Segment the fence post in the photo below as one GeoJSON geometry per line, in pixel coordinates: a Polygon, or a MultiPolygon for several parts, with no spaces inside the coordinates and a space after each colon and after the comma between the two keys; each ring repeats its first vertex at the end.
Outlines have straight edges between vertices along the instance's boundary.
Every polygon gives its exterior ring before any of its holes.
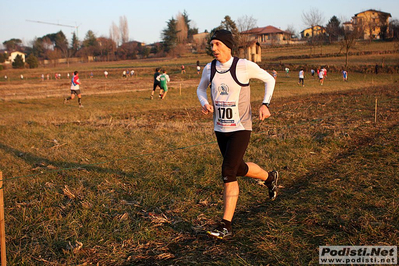
{"type": "Polygon", "coordinates": [[[4,189],[2,172],[0,170],[0,231],[1,251],[1,264],[2,266],[6,266],[6,247],[5,242],[6,244],[5,237],[5,228],[4,209],[4,192],[3,194],[4,189]]]}

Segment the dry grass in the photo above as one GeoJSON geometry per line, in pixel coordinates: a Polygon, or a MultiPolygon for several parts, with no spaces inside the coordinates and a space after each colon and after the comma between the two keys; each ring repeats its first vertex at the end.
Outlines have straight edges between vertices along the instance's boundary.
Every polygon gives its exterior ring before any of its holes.
{"type": "MultiPolygon", "coordinates": [[[[264,61],[273,60],[276,58],[287,56],[294,56],[315,55],[338,54],[343,52],[339,43],[335,43],[333,44],[313,46],[304,45],[292,46],[270,47],[265,47],[262,51],[262,59],[266,59],[264,61]]],[[[350,51],[354,53],[368,52],[391,51],[398,51],[398,46],[397,42],[358,42],[350,51]]]]}
{"type": "MultiPolygon", "coordinates": [[[[319,245],[398,245],[398,206],[397,199],[399,184],[397,169],[399,165],[398,126],[399,93],[397,89],[398,75],[371,75],[353,74],[345,84],[337,73],[332,73],[322,87],[316,80],[306,79],[306,87],[298,87],[296,78],[279,77],[272,106],[272,118],[260,124],[254,111],[254,130],[246,158],[266,168],[279,170],[282,178],[279,197],[273,202],[267,202],[265,190],[250,179],[240,178],[241,195],[234,221],[235,237],[229,241],[213,241],[202,233],[220,219],[222,207],[219,167],[221,160],[211,127],[211,118],[200,113],[195,91],[198,76],[184,82],[181,95],[179,86],[174,85],[165,101],[149,100],[151,80],[144,77],[142,81],[148,89],[142,91],[134,87],[133,81],[113,80],[114,88],[123,92],[102,95],[94,92],[107,82],[99,78],[81,80],[85,84],[83,98],[84,108],[77,108],[76,101],[62,106],[62,98],[8,99],[0,104],[0,165],[5,179],[7,254],[10,265],[288,265],[317,265],[319,245]],[[376,98],[378,102],[377,124],[373,122],[376,98]]],[[[263,95],[262,85],[254,81],[252,85],[254,109],[263,95]]],[[[16,85],[28,94],[32,92],[27,83],[16,85]]],[[[42,91],[38,80],[36,90],[42,91]]],[[[1,92],[8,93],[2,84],[1,92]]]]}

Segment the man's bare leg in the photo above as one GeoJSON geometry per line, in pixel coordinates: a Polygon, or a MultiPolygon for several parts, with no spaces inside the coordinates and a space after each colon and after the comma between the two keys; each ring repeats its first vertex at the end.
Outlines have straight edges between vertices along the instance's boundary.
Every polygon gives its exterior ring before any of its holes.
{"type": "Polygon", "coordinates": [[[236,207],[237,202],[238,200],[239,190],[239,186],[237,181],[233,181],[235,182],[224,183],[224,192],[223,196],[224,204],[224,210],[223,219],[227,220],[228,221],[232,221],[236,207]]]}
{"type": "Polygon", "coordinates": [[[256,164],[251,162],[250,162],[245,163],[248,165],[248,172],[246,175],[246,177],[250,177],[255,179],[259,179],[263,181],[267,180],[269,173],[256,164]]]}

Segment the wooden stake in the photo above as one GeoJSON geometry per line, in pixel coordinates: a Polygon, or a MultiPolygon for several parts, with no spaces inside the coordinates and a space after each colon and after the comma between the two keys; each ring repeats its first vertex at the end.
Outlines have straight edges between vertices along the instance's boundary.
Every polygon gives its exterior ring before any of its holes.
{"type": "Polygon", "coordinates": [[[377,123],[377,106],[378,100],[379,99],[375,98],[375,123],[377,123]]]}
{"type": "Polygon", "coordinates": [[[5,233],[5,228],[4,209],[4,195],[3,190],[4,192],[3,182],[3,178],[1,170],[0,172],[0,232],[1,252],[1,264],[2,266],[6,266],[6,247],[5,242],[6,244],[5,233]]]}
{"type": "Polygon", "coordinates": [[[180,96],[181,94],[181,82],[180,84],[180,96]]]}

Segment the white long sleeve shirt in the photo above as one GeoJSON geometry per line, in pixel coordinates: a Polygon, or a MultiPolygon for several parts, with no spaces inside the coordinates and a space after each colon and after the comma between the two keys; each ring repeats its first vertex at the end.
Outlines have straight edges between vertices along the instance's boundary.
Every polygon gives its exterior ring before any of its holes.
{"type": "MultiPolygon", "coordinates": [[[[233,56],[230,60],[224,63],[216,62],[216,73],[212,81],[211,92],[212,100],[214,107],[214,126],[215,131],[226,132],[230,132],[240,130],[252,130],[252,123],[250,101],[250,86],[241,86],[234,81],[229,71],[233,62],[233,56]]],[[[263,103],[270,103],[275,85],[275,79],[266,71],[262,69],[255,63],[244,59],[240,59],[237,64],[236,71],[236,75],[239,82],[243,84],[248,84],[250,79],[258,79],[264,82],[265,86],[265,91],[263,103]]],[[[201,80],[197,89],[197,95],[202,106],[209,103],[207,95],[207,89],[210,83],[211,67],[211,63],[208,63],[205,67],[202,74],[201,80]]]]}

